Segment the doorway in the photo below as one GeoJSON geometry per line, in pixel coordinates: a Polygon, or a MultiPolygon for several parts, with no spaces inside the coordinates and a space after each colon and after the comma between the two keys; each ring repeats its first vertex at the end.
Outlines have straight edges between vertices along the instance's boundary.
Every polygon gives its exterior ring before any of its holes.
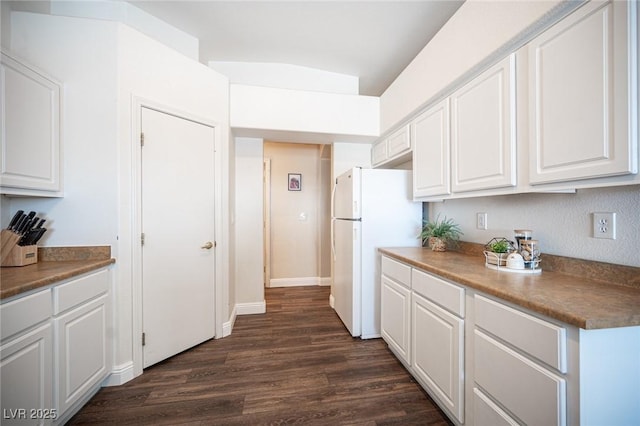
{"type": "Polygon", "coordinates": [[[264,159],[264,239],[265,287],[309,286],[316,285],[331,285],[330,249],[330,201],[331,179],[330,173],[331,145],[279,142],[265,141],[263,151],[264,159]]]}

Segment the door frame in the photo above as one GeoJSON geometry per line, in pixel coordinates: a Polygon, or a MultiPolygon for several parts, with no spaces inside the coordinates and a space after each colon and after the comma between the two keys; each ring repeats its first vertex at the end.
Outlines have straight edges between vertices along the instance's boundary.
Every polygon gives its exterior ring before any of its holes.
{"type": "MultiPolygon", "coordinates": [[[[142,151],[140,140],[142,129],[141,117],[142,108],[146,108],[204,125],[213,127],[215,136],[214,147],[215,152],[214,159],[215,174],[214,195],[215,202],[214,235],[216,243],[224,237],[222,223],[222,192],[223,170],[221,157],[222,127],[221,123],[210,120],[147,98],[132,95],[131,114],[131,145],[130,160],[131,176],[130,219],[131,228],[129,248],[130,248],[132,293],[131,292],[132,318],[132,338],[133,372],[135,377],[143,373],[143,349],[142,344],[143,320],[142,258],[142,247],[140,238],[142,230],[142,175],[141,171],[142,151]]],[[[223,336],[223,307],[224,295],[223,280],[224,256],[214,252],[215,277],[214,286],[214,315],[215,339],[223,336]]]]}
{"type": "Polygon", "coordinates": [[[263,230],[264,234],[263,238],[264,244],[264,286],[267,288],[271,287],[270,283],[271,275],[271,213],[271,158],[263,158],[263,191],[264,196],[263,201],[263,230]]]}

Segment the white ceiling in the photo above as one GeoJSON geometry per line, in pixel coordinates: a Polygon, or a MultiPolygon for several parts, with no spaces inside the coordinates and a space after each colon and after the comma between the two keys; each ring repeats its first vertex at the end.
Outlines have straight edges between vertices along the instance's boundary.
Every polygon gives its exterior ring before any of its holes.
{"type": "Polygon", "coordinates": [[[246,1],[242,0],[224,1],[176,1],[148,1],[128,1],[139,8],[199,39],[201,62],[218,61],[282,63],[302,66],[359,77],[361,95],[380,96],[384,91],[463,3],[459,0],[369,1],[365,0],[347,1],[330,0],[318,1],[291,0],[287,1],[246,1]]]}

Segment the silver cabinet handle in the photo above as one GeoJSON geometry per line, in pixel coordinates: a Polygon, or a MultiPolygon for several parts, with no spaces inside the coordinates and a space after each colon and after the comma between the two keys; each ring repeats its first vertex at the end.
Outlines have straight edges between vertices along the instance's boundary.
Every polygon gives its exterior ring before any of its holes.
{"type": "Polygon", "coordinates": [[[214,245],[211,241],[207,242],[200,248],[205,249],[210,249],[214,247],[214,245]]]}

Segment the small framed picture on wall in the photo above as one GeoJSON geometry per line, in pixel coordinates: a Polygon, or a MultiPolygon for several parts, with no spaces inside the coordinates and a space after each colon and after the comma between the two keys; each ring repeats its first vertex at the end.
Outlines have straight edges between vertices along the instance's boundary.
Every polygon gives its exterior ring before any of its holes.
{"type": "Polygon", "coordinates": [[[301,174],[289,173],[288,176],[288,190],[291,191],[301,191],[301,174]]]}

